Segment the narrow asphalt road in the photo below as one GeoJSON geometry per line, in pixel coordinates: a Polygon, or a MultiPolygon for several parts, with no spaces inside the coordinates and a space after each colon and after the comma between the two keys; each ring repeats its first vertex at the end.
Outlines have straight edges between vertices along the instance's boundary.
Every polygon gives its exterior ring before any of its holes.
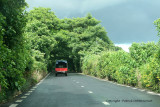
{"type": "Polygon", "coordinates": [[[15,101],[6,104],[0,105],[2,107],[107,107],[105,106],[112,107],[160,107],[160,94],[157,94],[143,90],[127,86],[120,85],[112,82],[106,81],[83,75],[75,73],[71,73],[66,76],[62,75],[58,75],[58,77],[55,77],[53,73],[51,73],[44,79],[39,83],[33,87],[27,92],[15,99],[15,101]]]}

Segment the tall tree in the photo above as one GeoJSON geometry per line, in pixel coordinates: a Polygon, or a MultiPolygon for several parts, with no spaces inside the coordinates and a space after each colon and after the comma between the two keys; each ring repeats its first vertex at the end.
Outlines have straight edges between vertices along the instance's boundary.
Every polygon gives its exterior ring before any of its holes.
{"type": "Polygon", "coordinates": [[[113,44],[109,38],[108,39],[107,33],[104,28],[100,25],[100,21],[99,21],[91,16],[91,14],[88,14],[86,17],[69,19],[67,18],[61,20],[60,27],[64,30],[69,32],[67,33],[63,33],[63,35],[66,35],[67,39],[66,38],[68,45],[69,49],[71,49],[69,57],[73,59],[73,64],[75,69],[73,70],[76,71],[80,71],[80,59],[82,59],[86,54],[90,52],[95,53],[97,53],[106,50],[111,49],[113,46],[114,48],[113,44]]]}
{"type": "Polygon", "coordinates": [[[23,35],[24,31],[23,28],[25,27],[26,23],[25,13],[24,10],[27,5],[25,1],[26,0],[1,0],[0,3],[0,84],[2,87],[2,92],[3,94],[1,95],[0,96],[1,97],[6,94],[3,93],[13,90],[12,91],[16,89],[20,90],[23,85],[25,81],[23,74],[27,65],[28,59],[28,55],[27,51],[25,47],[26,43],[25,42],[25,38],[23,35]]]}
{"type": "MultiPolygon", "coordinates": [[[[53,52],[54,46],[56,43],[56,42],[53,36],[54,36],[55,32],[56,34],[59,28],[58,26],[59,22],[59,19],[55,16],[54,12],[50,11],[52,10],[48,8],[44,8],[40,7],[39,8],[35,8],[28,13],[27,17],[28,21],[26,26],[25,33],[28,38],[30,42],[32,51],[36,53],[38,51],[44,55],[43,58],[45,59],[40,62],[43,63],[49,66],[50,61],[50,54],[52,50],[53,52]]],[[[35,58],[36,61],[41,61],[37,59],[39,58],[35,58]]],[[[34,56],[34,55],[35,54],[31,55],[34,56]]]]}

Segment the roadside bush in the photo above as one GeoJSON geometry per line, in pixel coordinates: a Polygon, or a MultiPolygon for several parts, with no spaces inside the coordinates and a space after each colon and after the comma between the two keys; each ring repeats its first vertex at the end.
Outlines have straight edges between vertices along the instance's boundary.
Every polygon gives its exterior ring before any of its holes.
{"type": "Polygon", "coordinates": [[[121,51],[104,51],[97,55],[92,54],[85,57],[84,58],[82,65],[83,70],[85,74],[92,75],[96,76],[100,78],[105,78],[109,80],[117,82],[121,84],[126,84],[128,85],[141,87],[150,89],[151,90],[158,92],[160,92],[160,52],[157,45],[153,42],[148,42],[150,43],[133,43],[131,47],[130,48],[130,52],[128,53],[124,51],[120,50],[121,51]]]}
{"type": "Polygon", "coordinates": [[[86,57],[84,58],[82,67],[85,74],[92,75],[96,76],[100,78],[107,78],[109,80],[115,81],[119,83],[131,85],[134,85],[134,87],[137,83],[137,79],[135,75],[135,70],[134,70],[136,67],[136,62],[130,57],[129,53],[122,51],[113,52],[115,51],[110,51],[108,52],[103,52],[99,55],[101,56],[95,55],[90,55],[90,57],[86,57]]]}
{"type": "Polygon", "coordinates": [[[130,56],[135,60],[138,67],[140,67],[140,66],[145,64],[146,63],[147,63],[151,56],[152,58],[153,56],[157,51],[158,49],[158,45],[157,45],[153,42],[149,42],[147,43],[133,43],[129,49],[130,51],[130,56]]]}
{"type": "Polygon", "coordinates": [[[83,73],[87,75],[97,76],[97,65],[99,57],[99,55],[96,55],[92,54],[94,55],[89,55],[85,56],[83,61],[82,64],[83,65],[82,68],[83,73]]]}
{"type": "MultiPolygon", "coordinates": [[[[82,69],[85,74],[94,75],[100,78],[102,78],[117,82],[123,84],[124,84],[141,87],[149,89],[158,92],[160,92],[160,49],[160,41],[157,45],[153,42],[150,42],[146,43],[133,43],[129,49],[129,53],[125,52],[121,50],[117,51],[102,50],[98,52],[99,56],[94,55],[98,53],[93,53],[89,55],[85,56],[82,62],[82,69]]],[[[158,37],[160,34],[160,18],[153,22],[156,26],[158,33],[158,37]]]]}
{"type": "Polygon", "coordinates": [[[160,64],[159,59],[156,53],[155,56],[152,58],[150,58],[150,61],[144,65],[140,67],[141,75],[141,83],[143,88],[147,88],[157,92],[160,92],[160,64]]]}
{"type": "Polygon", "coordinates": [[[110,52],[103,54],[100,60],[98,60],[104,63],[99,63],[99,68],[103,69],[99,71],[101,75],[102,73],[100,72],[104,71],[105,71],[105,75],[108,79],[109,80],[117,81],[118,83],[127,84],[133,85],[133,84],[135,85],[137,80],[136,79],[134,69],[136,68],[136,64],[134,60],[130,57],[129,53],[123,51],[119,51],[115,52],[110,52]],[[102,61],[103,60],[105,61],[102,61]]]}
{"type": "Polygon", "coordinates": [[[0,101],[3,99],[1,98],[5,96],[5,91],[4,90],[6,89],[8,84],[7,84],[5,76],[5,72],[3,68],[2,69],[3,63],[4,59],[5,60],[7,53],[7,52],[10,50],[6,48],[3,44],[3,37],[5,30],[3,26],[3,25],[7,24],[5,22],[5,18],[1,13],[0,11],[0,101]]]}

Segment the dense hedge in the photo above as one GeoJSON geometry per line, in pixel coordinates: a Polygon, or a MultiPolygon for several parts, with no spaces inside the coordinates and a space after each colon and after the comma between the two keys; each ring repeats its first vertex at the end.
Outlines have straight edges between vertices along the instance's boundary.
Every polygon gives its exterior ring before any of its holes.
{"type": "Polygon", "coordinates": [[[111,51],[107,52],[103,52],[99,55],[93,55],[89,57],[85,57],[87,58],[83,60],[83,64],[82,68],[85,74],[89,74],[102,78],[107,78],[109,80],[115,81],[119,83],[131,85],[136,85],[137,83],[137,79],[135,77],[136,73],[135,70],[136,66],[136,62],[130,57],[129,53],[122,51],[116,51],[118,52],[112,51],[114,52],[111,51]],[[95,60],[96,59],[98,60],[95,60]]]}
{"type": "Polygon", "coordinates": [[[153,90],[157,92],[160,92],[160,60],[158,56],[157,55],[156,53],[155,56],[149,60],[149,62],[145,64],[140,67],[141,75],[141,83],[142,87],[147,88],[153,90]]]}
{"type": "Polygon", "coordinates": [[[85,57],[84,58],[82,62],[82,69],[84,74],[96,76],[100,78],[105,78],[109,80],[114,81],[119,83],[124,84],[146,88],[153,90],[157,92],[160,92],[160,65],[158,53],[158,48],[155,44],[151,42],[152,43],[133,43],[131,47],[130,48],[130,53],[129,53],[122,51],[110,51],[102,52],[101,54],[97,55],[90,54],[85,57]]]}
{"type": "MultiPolygon", "coordinates": [[[[37,79],[32,78],[33,71],[37,69],[40,66],[44,66],[37,61],[37,63],[34,59],[41,56],[40,54],[34,56],[35,52],[32,51],[30,47],[30,43],[24,33],[24,29],[26,25],[27,18],[26,17],[25,6],[27,6],[25,0],[1,0],[0,3],[0,102],[3,100],[7,99],[11,96],[15,96],[13,95],[16,91],[17,93],[29,87],[32,83],[37,81],[37,79]],[[29,85],[26,87],[27,84],[31,84],[29,85]],[[28,80],[30,79],[31,81],[28,80]]],[[[44,67],[44,69],[40,69],[41,71],[45,69],[44,67]]]]}
{"type": "Polygon", "coordinates": [[[0,100],[6,98],[7,96],[7,92],[17,90],[21,90],[21,89],[25,82],[26,81],[23,74],[27,65],[28,61],[28,54],[25,43],[23,33],[23,29],[25,25],[25,21],[26,21],[24,14],[22,13],[26,4],[24,0],[1,0],[0,3],[0,82],[2,92],[1,90],[0,94],[0,100]]]}

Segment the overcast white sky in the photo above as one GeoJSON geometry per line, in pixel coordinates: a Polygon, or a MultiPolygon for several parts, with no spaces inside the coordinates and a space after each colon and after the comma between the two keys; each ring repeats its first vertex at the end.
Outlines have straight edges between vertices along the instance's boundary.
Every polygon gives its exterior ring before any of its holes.
{"type": "Polygon", "coordinates": [[[160,11],[159,13],[160,7],[160,0],[26,0],[30,7],[28,10],[32,9],[34,7],[40,7],[38,6],[51,8],[59,18],[63,18],[68,17],[66,18],[80,17],[84,17],[87,13],[91,13],[95,18],[101,21],[102,27],[103,25],[106,29],[108,33],[108,37],[116,44],[121,44],[122,47],[125,43],[128,47],[132,42],[144,42],[153,41],[157,42],[159,39],[157,36],[157,32],[155,27],[153,23],[156,19],[160,18],[160,11]]]}

